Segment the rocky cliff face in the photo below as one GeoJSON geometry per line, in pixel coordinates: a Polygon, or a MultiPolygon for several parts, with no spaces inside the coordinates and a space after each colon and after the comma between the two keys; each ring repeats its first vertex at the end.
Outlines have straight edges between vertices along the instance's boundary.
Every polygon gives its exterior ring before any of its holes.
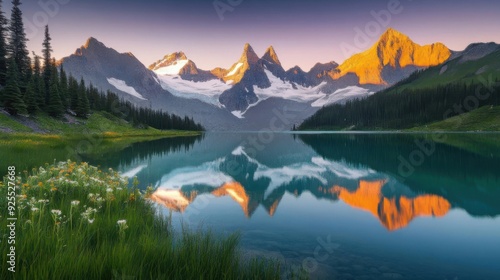
{"type": "Polygon", "coordinates": [[[354,55],[338,67],[337,71],[331,71],[329,74],[333,80],[337,80],[349,74],[353,74],[357,76],[361,85],[369,84],[376,85],[389,85],[398,81],[417,69],[438,65],[448,60],[452,53],[447,47],[440,43],[430,45],[422,46],[415,43],[407,36],[393,29],[388,29],[381,37],[377,43],[368,50],[362,53],[354,55]]]}

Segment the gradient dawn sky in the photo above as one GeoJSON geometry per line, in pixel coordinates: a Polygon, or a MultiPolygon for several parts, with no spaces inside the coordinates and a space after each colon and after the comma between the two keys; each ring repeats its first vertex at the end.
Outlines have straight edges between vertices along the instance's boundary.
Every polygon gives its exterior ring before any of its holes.
{"type": "MultiPolygon", "coordinates": [[[[29,49],[40,54],[44,28],[36,28],[48,22],[53,40],[54,56],[59,59],[72,53],[91,36],[120,52],[131,52],[147,66],[167,54],[181,50],[202,69],[211,69],[218,66],[228,68],[239,59],[245,43],[250,43],[260,57],[269,45],[273,45],[283,65],[286,69],[297,65],[308,71],[316,62],[334,61],[341,63],[355,50],[364,50],[374,43],[388,26],[405,33],[417,43],[422,44],[441,42],[454,50],[463,50],[470,42],[500,42],[500,0],[475,0],[471,1],[457,0],[321,0],[317,1],[293,0],[139,0],[50,0],[30,1],[24,0],[22,6],[29,39],[29,49]],[[360,40],[358,33],[368,27],[369,31],[365,41],[360,40]],[[375,23],[374,13],[390,15],[390,20],[383,16],[379,23],[375,23]],[[51,3],[44,10],[42,3],[51,3]]],[[[11,1],[6,0],[2,8],[10,18],[11,1]]]]}

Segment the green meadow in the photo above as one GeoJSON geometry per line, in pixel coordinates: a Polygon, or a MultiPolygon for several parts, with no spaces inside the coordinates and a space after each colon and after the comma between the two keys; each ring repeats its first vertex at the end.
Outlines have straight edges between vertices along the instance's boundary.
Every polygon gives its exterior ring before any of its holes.
{"type": "MultiPolygon", "coordinates": [[[[153,189],[142,192],[137,189],[138,181],[134,180],[133,187],[129,186],[129,181],[113,170],[102,171],[85,163],[66,161],[25,171],[14,178],[18,188],[15,216],[17,220],[16,237],[17,262],[15,275],[9,272],[6,253],[1,255],[2,265],[1,279],[52,279],[280,279],[285,268],[275,260],[243,259],[238,246],[239,235],[218,236],[206,230],[191,231],[186,229],[174,230],[168,218],[159,214],[155,205],[148,198],[153,189]]],[[[6,210],[8,177],[5,177],[0,187],[0,207],[6,210]]],[[[7,222],[2,210],[1,228],[2,236],[7,233],[7,222]]],[[[2,252],[7,252],[6,242],[1,242],[2,252]]],[[[298,278],[297,274],[291,273],[291,278],[298,278]]]]}

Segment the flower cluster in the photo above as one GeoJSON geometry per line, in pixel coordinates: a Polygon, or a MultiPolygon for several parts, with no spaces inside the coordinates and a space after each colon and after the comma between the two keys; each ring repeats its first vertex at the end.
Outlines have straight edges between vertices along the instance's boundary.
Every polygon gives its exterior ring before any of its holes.
{"type": "MultiPolygon", "coordinates": [[[[93,224],[98,220],[109,219],[111,208],[117,208],[130,203],[134,203],[141,196],[129,190],[129,181],[120,176],[119,172],[110,169],[106,172],[102,172],[96,167],[90,166],[86,163],[78,164],[74,162],[67,161],[34,169],[30,172],[24,171],[24,178],[20,178],[20,191],[18,195],[18,218],[26,221],[23,225],[30,226],[39,226],[41,221],[49,222],[54,228],[54,232],[59,232],[65,228],[75,228],[93,224]],[[63,214],[67,212],[68,218],[63,214]]],[[[122,237],[128,226],[126,220],[120,220],[117,224],[119,228],[119,233],[122,237]]]]}

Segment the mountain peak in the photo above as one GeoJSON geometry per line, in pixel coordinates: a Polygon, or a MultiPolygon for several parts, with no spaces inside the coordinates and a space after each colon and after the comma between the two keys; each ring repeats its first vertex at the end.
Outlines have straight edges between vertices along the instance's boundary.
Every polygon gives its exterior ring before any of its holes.
{"type": "Polygon", "coordinates": [[[188,64],[193,64],[187,57],[184,52],[180,51],[165,55],[162,59],[161,59],[152,64],[148,68],[151,70],[156,71],[162,69],[159,73],[173,75],[178,75],[182,68],[188,64]]]}
{"type": "Polygon", "coordinates": [[[281,66],[280,60],[279,59],[277,55],[275,50],[274,50],[273,46],[269,46],[262,58],[262,59],[273,63],[278,65],[281,66]]]}
{"type": "Polygon", "coordinates": [[[444,44],[438,43],[422,46],[415,43],[406,35],[394,29],[388,28],[376,44],[368,50],[362,53],[353,56],[347,60],[339,67],[337,71],[330,73],[331,78],[335,80],[350,73],[355,74],[359,79],[359,84],[389,85],[402,78],[396,74],[398,70],[407,67],[425,68],[441,64],[450,58],[451,52],[444,44]]]}
{"type": "Polygon", "coordinates": [[[385,45],[385,46],[393,44],[393,42],[406,43],[413,43],[413,41],[406,35],[392,28],[388,28],[382,35],[378,41],[378,45],[385,45]]]}
{"type": "Polygon", "coordinates": [[[184,52],[180,51],[179,52],[175,52],[167,55],[164,57],[164,59],[172,61],[179,60],[186,60],[188,59],[184,52]]]}
{"type": "Polygon", "coordinates": [[[244,50],[242,55],[240,59],[240,62],[248,62],[248,64],[253,64],[257,63],[259,59],[257,55],[249,43],[246,43],[244,47],[244,50]]]}
{"type": "Polygon", "coordinates": [[[89,37],[83,47],[87,49],[95,47],[105,47],[105,45],[101,42],[95,38],[93,37],[89,37]]]}

